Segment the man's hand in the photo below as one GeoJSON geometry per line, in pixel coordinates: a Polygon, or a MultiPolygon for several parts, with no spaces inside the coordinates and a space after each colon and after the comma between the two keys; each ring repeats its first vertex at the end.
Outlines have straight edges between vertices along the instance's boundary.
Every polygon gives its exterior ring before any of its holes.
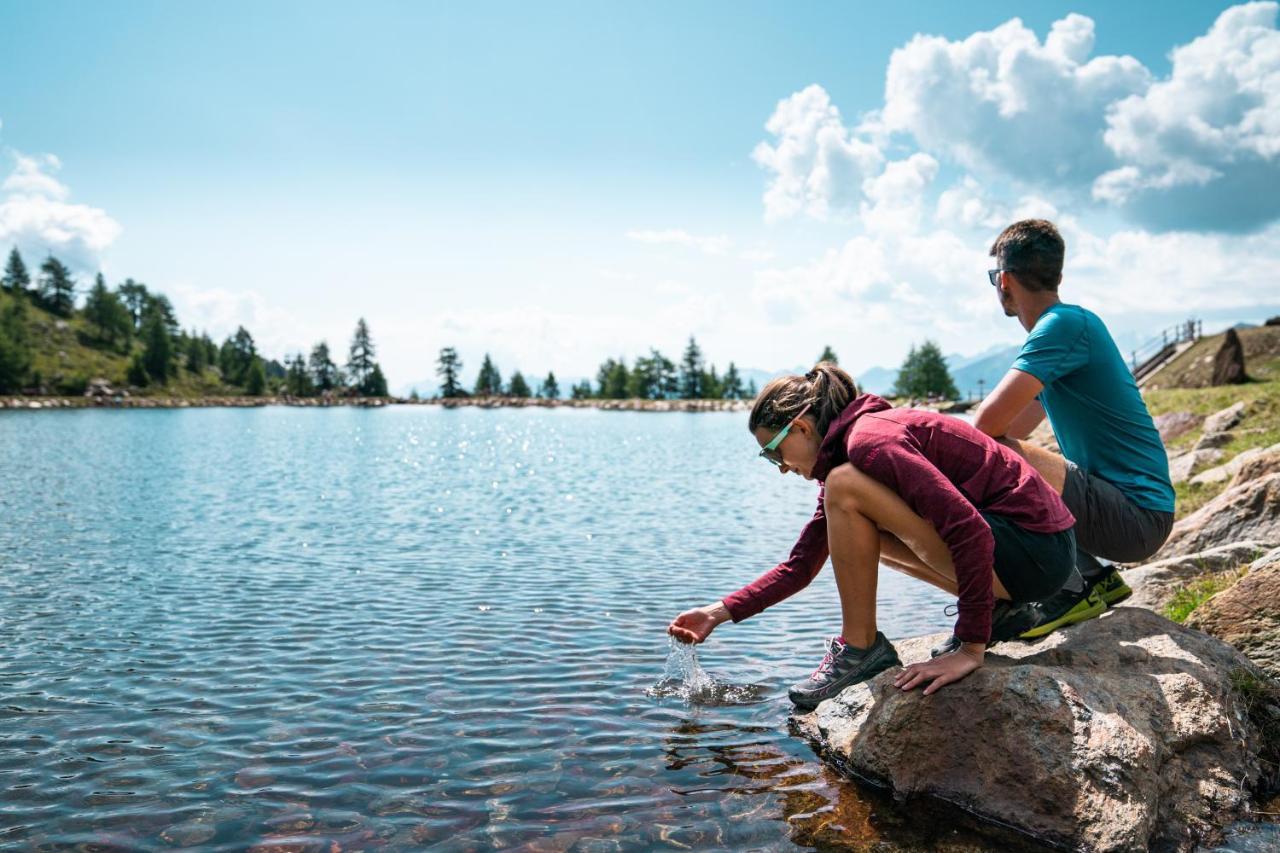
{"type": "Polygon", "coordinates": [[[930,695],[945,685],[962,679],[982,665],[985,649],[984,644],[966,643],[959,650],[928,661],[909,665],[894,679],[894,685],[903,690],[910,690],[921,684],[928,684],[923,691],[923,695],[930,695]]]}
{"type": "Polygon", "coordinates": [[[731,615],[721,601],[714,604],[689,610],[678,615],[668,626],[668,633],[684,643],[701,643],[706,639],[718,624],[731,619],[731,615]]]}

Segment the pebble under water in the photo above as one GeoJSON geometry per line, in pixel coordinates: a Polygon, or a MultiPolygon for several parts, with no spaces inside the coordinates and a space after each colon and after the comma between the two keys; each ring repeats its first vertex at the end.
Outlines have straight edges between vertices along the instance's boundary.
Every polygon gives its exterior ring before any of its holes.
{"type": "MultiPolygon", "coordinates": [[[[795,597],[741,624],[725,623],[696,648],[673,642],[665,627],[679,611],[718,600],[785,557],[814,504],[817,487],[760,462],[742,415],[621,413],[586,410],[487,410],[405,406],[382,409],[244,409],[0,412],[0,846],[22,849],[157,850],[194,846],[211,850],[505,849],[594,851],[644,849],[1002,849],[957,826],[846,782],[788,730],[787,686],[812,672],[840,621],[831,569],[795,597]]],[[[880,627],[891,639],[945,628],[944,594],[885,570],[879,588],[880,627]]]]}

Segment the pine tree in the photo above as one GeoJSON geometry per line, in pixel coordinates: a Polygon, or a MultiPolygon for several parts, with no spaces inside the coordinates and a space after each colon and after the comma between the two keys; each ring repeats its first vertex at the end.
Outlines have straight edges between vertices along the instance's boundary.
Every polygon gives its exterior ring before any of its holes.
{"type": "Polygon", "coordinates": [[[176,337],[181,330],[172,304],[168,298],[162,294],[152,294],[148,293],[145,297],[142,310],[144,321],[146,316],[153,313],[159,315],[171,337],[176,337]]]}
{"type": "Polygon", "coordinates": [[[502,382],[500,373],[492,361],[488,353],[486,353],[483,360],[477,379],[474,393],[478,396],[492,396],[502,394],[502,382]]]}
{"type": "Polygon", "coordinates": [[[941,397],[947,399],[956,399],[959,395],[945,362],[945,358],[937,345],[927,340],[919,347],[912,346],[900,370],[892,393],[896,396],[919,398],[941,397]]]}
{"type": "Polygon", "coordinates": [[[592,399],[593,395],[592,387],[588,381],[584,379],[571,388],[571,399],[576,400],[583,400],[592,399]]]}
{"type": "Polygon", "coordinates": [[[347,369],[351,385],[361,390],[366,388],[368,380],[375,366],[374,358],[376,353],[365,319],[359,318],[350,347],[347,369]]]}
{"type": "Polygon", "coordinates": [[[680,396],[684,399],[698,399],[704,395],[703,386],[703,359],[702,352],[691,335],[685,350],[680,367],[680,396]]]}
{"type": "Polygon", "coordinates": [[[824,362],[829,362],[833,364],[838,364],[838,359],[835,353],[829,345],[826,345],[818,360],[819,363],[824,362]]]}
{"type": "Polygon", "coordinates": [[[323,341],[318,343],[313,347],[308,360],[308,369],[311,382],[320,393],[333,390],[338,384],[338,370],[336,364],[332,361],[327,343],[323,341]]]}
{"type": "Polygon", "coordinates": [[[629,395],[629,373],[624,360],[609,358],[598,369],[597,376],[598,396],[605,399],[626,399],[629,395]]]}
{"type": "Polygon", "coordinates": [[[706,399],[721,399],[723,392],[720,379],[717,374],[715,367],[712,365],[709,370],[703,372],[701,382],[701,396],[706,399]]]}
{"type": "Polygon", "coordinates": [[[746,399],[753,400],[758,396],[759,390],[755,380],[751,379],[748,384],[746,392],[746,399]]]}
{"type": "Polygon", "coordinates": [[[287,393],[296,397],[308,397],[313,395],[315,390],[308,370],[307,363],[302,354],[300,353],[286,359],[286,373],[284,385],[287,393]]]}
{"type": "Polygon", "coordinates": [[[263,360],[258,357],[254,357],[248,370],[245,385],[246,394],[250,396],[260,396],[264,391],[266,387],[266,375],[263,360]]]}
{"type": "Polygon", "coordinates": [[[153,312],[145,319],[142,335],[144,345],[143,365],[149,378],[162,385],[168,381],[172,374],[172,342],[162,316],[159,312],[153,312]]]}
{"type": "Polygon", "coordinates": [[[65,317],[70,317],[74,306],[74,295],[75,283],[68,268],[53,256],[49,256],[41,266],[41,275],[38,289],[40,302],[55,314],[65,317]]]}
{"type": "Polygon", "coordinates": [[[528,398],[532,396],[532,392],[530,387],[521,372],[517,371],[512,374],[509,384],[508,392],[509,396],[519,398],[528,398]]]}
{"type": "Polygon", "coordinates": [[[741,378],[736,368],[735,364],[731,361],[721,381],[723,398],[736,400],[743,399],[744,391],[741,378]]]}
{"type": "Polygon", "coordinates": [[[32,360],[28,337],[25,300],[13,299],[0,306],[0,393],[16,393],[22,390],[27,379],[32,360]]]}
{"type": "Polygon", "coordinates": [[[248,379],[248,374],[257,356],[256,347],[251,334],[241,326],[232,337],[225,340],[219,352],[218,362],[224,381],[231,385],[244,386],[248,379]]]}
{"type": "Polygon", "coordinates": [[[145,285],[128,278],[117,287],[117,294],[130,313],[134,329],[138,331],[141,327],[144,311],[150,296],[145,285]]]}
{"type": "Polygon", "coordinates": [[[144,387],[148,384],[149,380],[144,362],[144,357],[143,352],[139,351],[133,354],[128,367],[126,377],[130,385],[137,387],[144,387]]]}
{"type": "Polygon", "coordinates": [[[133,330],[132,322],[127,310],[117,295],[108,290],[102,274],[98,273],[93,286],[87,296],[83,311],[85,318],[96,331],[96,338],[110,347],[129,340],[133,330]]]}
{"type": "Polygon", "coordinates": [[[465,394],[458,380],[459,374],[462,368],[462,363],[454,347],[443,347],[437,359],[437,374],[441,379],[440,396],[447,399],[457,398],[465,394]]]}
{"type": "Polygon", "coordinates": [[[0,281],[7,290],[18,293],[25,293],[29,290],[31,282],[30,275],[16,247],[11,249],[5,269],[4,276],[0,281]]]}
{"type": "Polygon", "coordinates": [[[372,368],[364,383],[360,387],[360,391],[364,396],[373,397],[385,397],[389,396],[388,384],[379,364],[375,361],[372,368]]]}
{"type": "Polygon", "coordinates": [[[193,329],[186,339],[183,351],[187,370],[197,376],[203,373],[205,369],[209,364],[208,353],[203,339],[193,329]]]}
{"type": "Polygon", "coordinates": [[[561,394],[554,372],[549,372],[547,376],[544,380],[539,391],[539,396],[551,400],[558,400],[561,394]]]}

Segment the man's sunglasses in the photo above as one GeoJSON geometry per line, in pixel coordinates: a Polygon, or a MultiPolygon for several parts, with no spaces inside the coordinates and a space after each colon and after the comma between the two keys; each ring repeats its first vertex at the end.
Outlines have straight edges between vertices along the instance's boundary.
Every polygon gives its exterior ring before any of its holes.
{"type": "Polygon", "coordinates": [[[1014,272],[1018,271],[1012,268],[997,268],[988,271],[988,275],[990,283],[993,287],[998,286],[999,273],[1007,271],[1014,272]]]}
{"type": "Polygon", "coordinates": [[[759,455],[775,466],[780,467],[782,463],[782,455],[777,449],[788,434],[794,423],[808,411],[812,404],[805,405],[798,415],[785,426],[760,450],[759,455]]]}

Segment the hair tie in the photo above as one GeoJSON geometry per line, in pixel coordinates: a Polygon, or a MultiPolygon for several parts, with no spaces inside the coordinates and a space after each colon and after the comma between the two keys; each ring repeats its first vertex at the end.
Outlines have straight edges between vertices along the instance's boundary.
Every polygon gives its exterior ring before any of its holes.
{"type": "Polygon", "coordinates": [[[818,370],[810,370],[805,376],[806,380],[812,382],[816,380],[818,374],[818,370]]]}

